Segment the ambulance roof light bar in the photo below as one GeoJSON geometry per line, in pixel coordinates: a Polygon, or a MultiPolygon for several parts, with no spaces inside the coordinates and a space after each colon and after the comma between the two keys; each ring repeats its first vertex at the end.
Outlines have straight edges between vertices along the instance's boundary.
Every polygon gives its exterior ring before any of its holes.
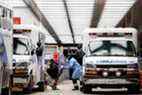
{"type": "Polygon", "coordinates": [[[32,31],[33,30],[27,29],[14,29],[13,32],[19,34],[24,33],[28,33],[32,31]]]}
{"type": "Polygon", "coordinates": [[[104,33],[92,33],[94,32],[90,33],[89,32],[89,36],[94,37],[92,36],[97,37],[132,37],[132,33],[124,32],[126,33],[111,33],[113,32],[107,33],[102,32],[104,33]]]}

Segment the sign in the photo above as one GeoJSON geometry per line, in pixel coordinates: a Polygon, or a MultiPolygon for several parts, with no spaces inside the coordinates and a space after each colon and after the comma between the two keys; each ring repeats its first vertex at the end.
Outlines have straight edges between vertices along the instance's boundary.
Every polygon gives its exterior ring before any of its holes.
{"type": "Polygon", "coordinates": [[[21,18],[19,17],[13,17],[13,24],[19,25],[20,23],[21,25],[21,18]]]}

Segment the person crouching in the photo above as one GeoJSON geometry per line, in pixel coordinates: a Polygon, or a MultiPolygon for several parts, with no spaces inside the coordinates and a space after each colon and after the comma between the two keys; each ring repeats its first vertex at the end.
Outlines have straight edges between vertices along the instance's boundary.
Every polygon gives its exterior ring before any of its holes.
{"type": "Polygon", "coordinates": [[[57,85],[58,84],[59,72],[58,74],[59,70],[57,64],[55,63],[53,59],[50,60],[49,69],[48,67],[47,72],[53,80],[52,83],[51,87],[52,87],[53,90],[58,90],[57,85]]]}

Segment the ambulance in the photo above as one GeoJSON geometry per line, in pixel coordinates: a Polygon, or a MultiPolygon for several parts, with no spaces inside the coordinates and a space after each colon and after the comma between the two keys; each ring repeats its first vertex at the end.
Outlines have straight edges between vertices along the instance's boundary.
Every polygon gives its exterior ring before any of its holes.
{"type": "MultiPolygon", "coordinates": [[[[22,24],[20,25],[14,25],[13,34],[13,84],[12,91],[14,92],[21,91],[19,92],[26,91],[32,91],[33,88],[36,83],[41,82],[41,73],[43,72],[40,67],[42,65],[38,66],[38,64],[36,58],[33,59],[35,59],[33,63],[33,61],[31,52],[36,49],[36,44],[39,40],[39,29],[37,28],[33,25],[22,24]]],[[[43,87],[43,85],[41,89],[45,89],[43,87]]]]}
{"type": "Polygon", "coordinates": [[[98,92],[120,91],[133,92],[138,92],[140,87],[139,86],[139,65],[137,55],[137,30],[132,28],[89,28],[91,29],[86,29],[83,38],[84,38],[83,43],[83,51],[85,52],[85,56],[83,58],[83,73],[81,79],[83,83],[82,87],[83,93],[87,93],[91,91],[98,92]]]}

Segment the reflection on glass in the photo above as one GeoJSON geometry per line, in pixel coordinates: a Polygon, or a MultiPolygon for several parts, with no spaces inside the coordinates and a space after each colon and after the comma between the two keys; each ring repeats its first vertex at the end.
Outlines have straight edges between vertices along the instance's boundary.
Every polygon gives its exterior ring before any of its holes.
{"type": "Polygon", "coordinates": [[[104,56],[102,55],[111,56],[136,56],[135,46],[134,46],[132,41],[127,41],[123,40],[125,41],[121,40],[123,41],[117,40],[110,40],[112,41],[108,40],[103,40],[105,41],[93,41],[89,43],[89,47],[90,55],[97,55],[104,56]]]}
{"type": "Polygon", "coordinates": [[[13,50],[14,48],[13,52],[14,54],[21,55],[28,55],[29,54],[28,47],[28,40],[23,38],[14,38],[13,41],[13,50]]]}

